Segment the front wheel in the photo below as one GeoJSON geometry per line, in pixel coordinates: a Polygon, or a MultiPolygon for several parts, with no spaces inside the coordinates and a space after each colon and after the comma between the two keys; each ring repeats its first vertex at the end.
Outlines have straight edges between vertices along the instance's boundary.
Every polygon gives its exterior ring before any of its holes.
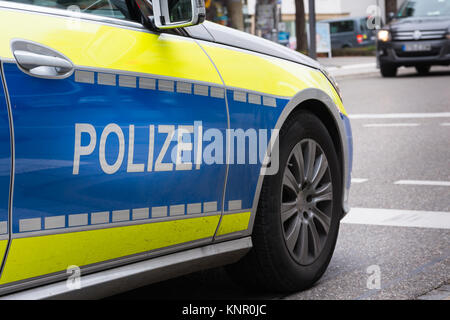
{"type": "Polygon", "coordinates": [[[380,70],[383,77],[395,77],[397,74],[398,67],[394,65],[390,64],[381,63],[380,66],[380,70]]]}
{"type": "Polygon", "coordinates": [[[281,292],[290,292],[307,288],[319,279],[325,271],[332,256],[337,238],[341,213],[341,196],[342,192],[340,166],[333,142],[326,128],[318,118],[312,114],[303,111],[291,116],[280,132],[280,169],[276,175],[265,177],[262,188],[252,236],[253,247],[249,254],[236,264],[228,267],[229,273],[240,282],[262,289],[281,292]]]}

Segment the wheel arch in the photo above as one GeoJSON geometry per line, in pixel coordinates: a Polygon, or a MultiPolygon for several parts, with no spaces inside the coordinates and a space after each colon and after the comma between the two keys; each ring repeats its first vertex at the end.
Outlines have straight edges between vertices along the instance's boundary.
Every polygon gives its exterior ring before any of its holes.
{"type": "MultiPolygon", "coordinates": [[[[325,125],[331,137],[339,159],[341,163],[342,177],[342,186],[343,190],[342,201],[343,216],[349,211],[348,202],[348,194],[350,162],[349,149],[346,132],[340,111],[329,95],[322,90],[315,88],[309,88],[301,91],[294,96],[286,106],[278,119],[274,129],[281,129],[285,122],[298,111],[305,110],[317,116],[325,125]]],[[[254,197],[248,231],[249,235],[252,233],[262,186],[264,179],[264,175],[260,174],[258,180],[254,197]]],[[[265,170],[262,167],[261,173],[265,170]]],[[[274,145],[272,142],[270,145],[274,145]]]]}

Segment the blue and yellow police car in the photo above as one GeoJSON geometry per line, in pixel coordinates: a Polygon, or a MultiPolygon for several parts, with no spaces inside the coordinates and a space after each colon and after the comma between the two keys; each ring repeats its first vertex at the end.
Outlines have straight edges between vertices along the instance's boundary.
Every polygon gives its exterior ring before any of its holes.
{"type": "Polygon", "coordinates": [[[307,288],[322,276],[333,254],[341,218],[347,213],[352,157],[352,137],[349,121],[336,83],[316,61],[272,42],[204,20],[205,8],[202,0],[0,0],[0,58],[1,66],[0,99],[0,206],[0,298],[80,298],[103,297],[150,283],[215,266],[223,266],[237,282],[268,290],[287,292],[307,288]]]}

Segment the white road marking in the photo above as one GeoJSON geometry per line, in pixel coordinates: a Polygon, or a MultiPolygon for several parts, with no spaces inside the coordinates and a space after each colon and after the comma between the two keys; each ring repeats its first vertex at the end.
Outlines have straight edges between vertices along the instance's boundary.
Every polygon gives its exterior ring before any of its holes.
{"type": "Polygon", "coordinates": [[[360,208],[353,208],[342,221],[342,223],[354,224],[375,225],[406,227],[434,228],[441,229],[450,229],[450,212],[426,211],[401,210],[389,209],[360,208]]]}
{"type": "Polygon", "coordinates": [[[440,126],[450,126],[450,123],[441,123],[440,126]]]}
{"type": "Polygon", "coordinates": [[[440,113],[397,113],[375,114],[350,114],[349,117],[351,119],[398,119],[419,118],[423,119],[426,118],[449,118],[450,116],[450,112],[442,112],[440,113]]]}
{"type": "Polygon", "coordinates": [[[400,180],[395,182],[394,183],[394,184],[401,185],[417,185],[436,186],[450,186],[450,182],[446,181],[439,181],[419,180],[400,180]]]}
{"type": "Polygon", "coordinates": [[[366,124],[362,126],[367,127],[416,127],[421,125],[418,123],[380,123],[375,123],[373,124],[366,124]]]}
{"type": "Polygon", "coordinates": [[[376,63],[365,63],[367,64],[363,64],[345,65],[340,68],[341,69],[350,69],[367,68],[374,68],[376,67],[376,63]]]}
{"type": "Polygon", "coordinates": [[[367,182],[368,180],[369,179],[359,178],[352,178],[351,181],[351,183],[355,183],[355,184],[367,182]]]}

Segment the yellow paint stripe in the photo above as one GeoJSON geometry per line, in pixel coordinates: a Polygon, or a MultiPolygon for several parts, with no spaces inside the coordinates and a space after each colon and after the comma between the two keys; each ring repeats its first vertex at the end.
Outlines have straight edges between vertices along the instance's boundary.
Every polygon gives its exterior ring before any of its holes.
{"type": "Polygon", "coordinates": [[[346,114],[345,110],[339,97],[334,88],[323,74],[318,70],[293,62],[273,57],[256,54],[239,50],[229,49],[219,46],[202,43],[202,46],[211,57],[218,68],[227,86],[241,88],[284,97],[292,97],[302,90],[309,88],[317,88],[322,90],[328,94],[342,113],[346,114]]]}
{"type": "Polygon", "coordinates": [[[227,214],[222,217],[221,223],[218,230],[217,235],[218,236],[235,232],[247,230],[248,229],[251,213],[252,212],[243,212],[241,213],[231,214],[227,214]]]}
{"type": "Polygon", "coordinates": [[[0,240],[0,261],[2,261],[7,248],[8,240],[0,240]]]}
{"type": "Polygon", "coordinates": [[[135,254],[197,240],[213,237],[215,231],[219,222],[220,215],[215,215],[155,223],[103,229],[26,238],[13,239],[5,268],[0,280],[0,284],[12,282],[66,270],[69,265],[83,266],[135,254]]]}
{"type": "Polygon", "coordinates": [[[222,84],[221,80],[209,59],[198,45],[191,39],[164,34],[160,35],[82,20],[71,19],[66,17],[35,14],[29,12],[11,11],[0,10],[0,57],[13,58],[10,46],[10,40],[14,38],[29,40],[45,45],[66,55],[75,65],[145,73],[181,78],[194,79],[200,81],[222,84]]]}

